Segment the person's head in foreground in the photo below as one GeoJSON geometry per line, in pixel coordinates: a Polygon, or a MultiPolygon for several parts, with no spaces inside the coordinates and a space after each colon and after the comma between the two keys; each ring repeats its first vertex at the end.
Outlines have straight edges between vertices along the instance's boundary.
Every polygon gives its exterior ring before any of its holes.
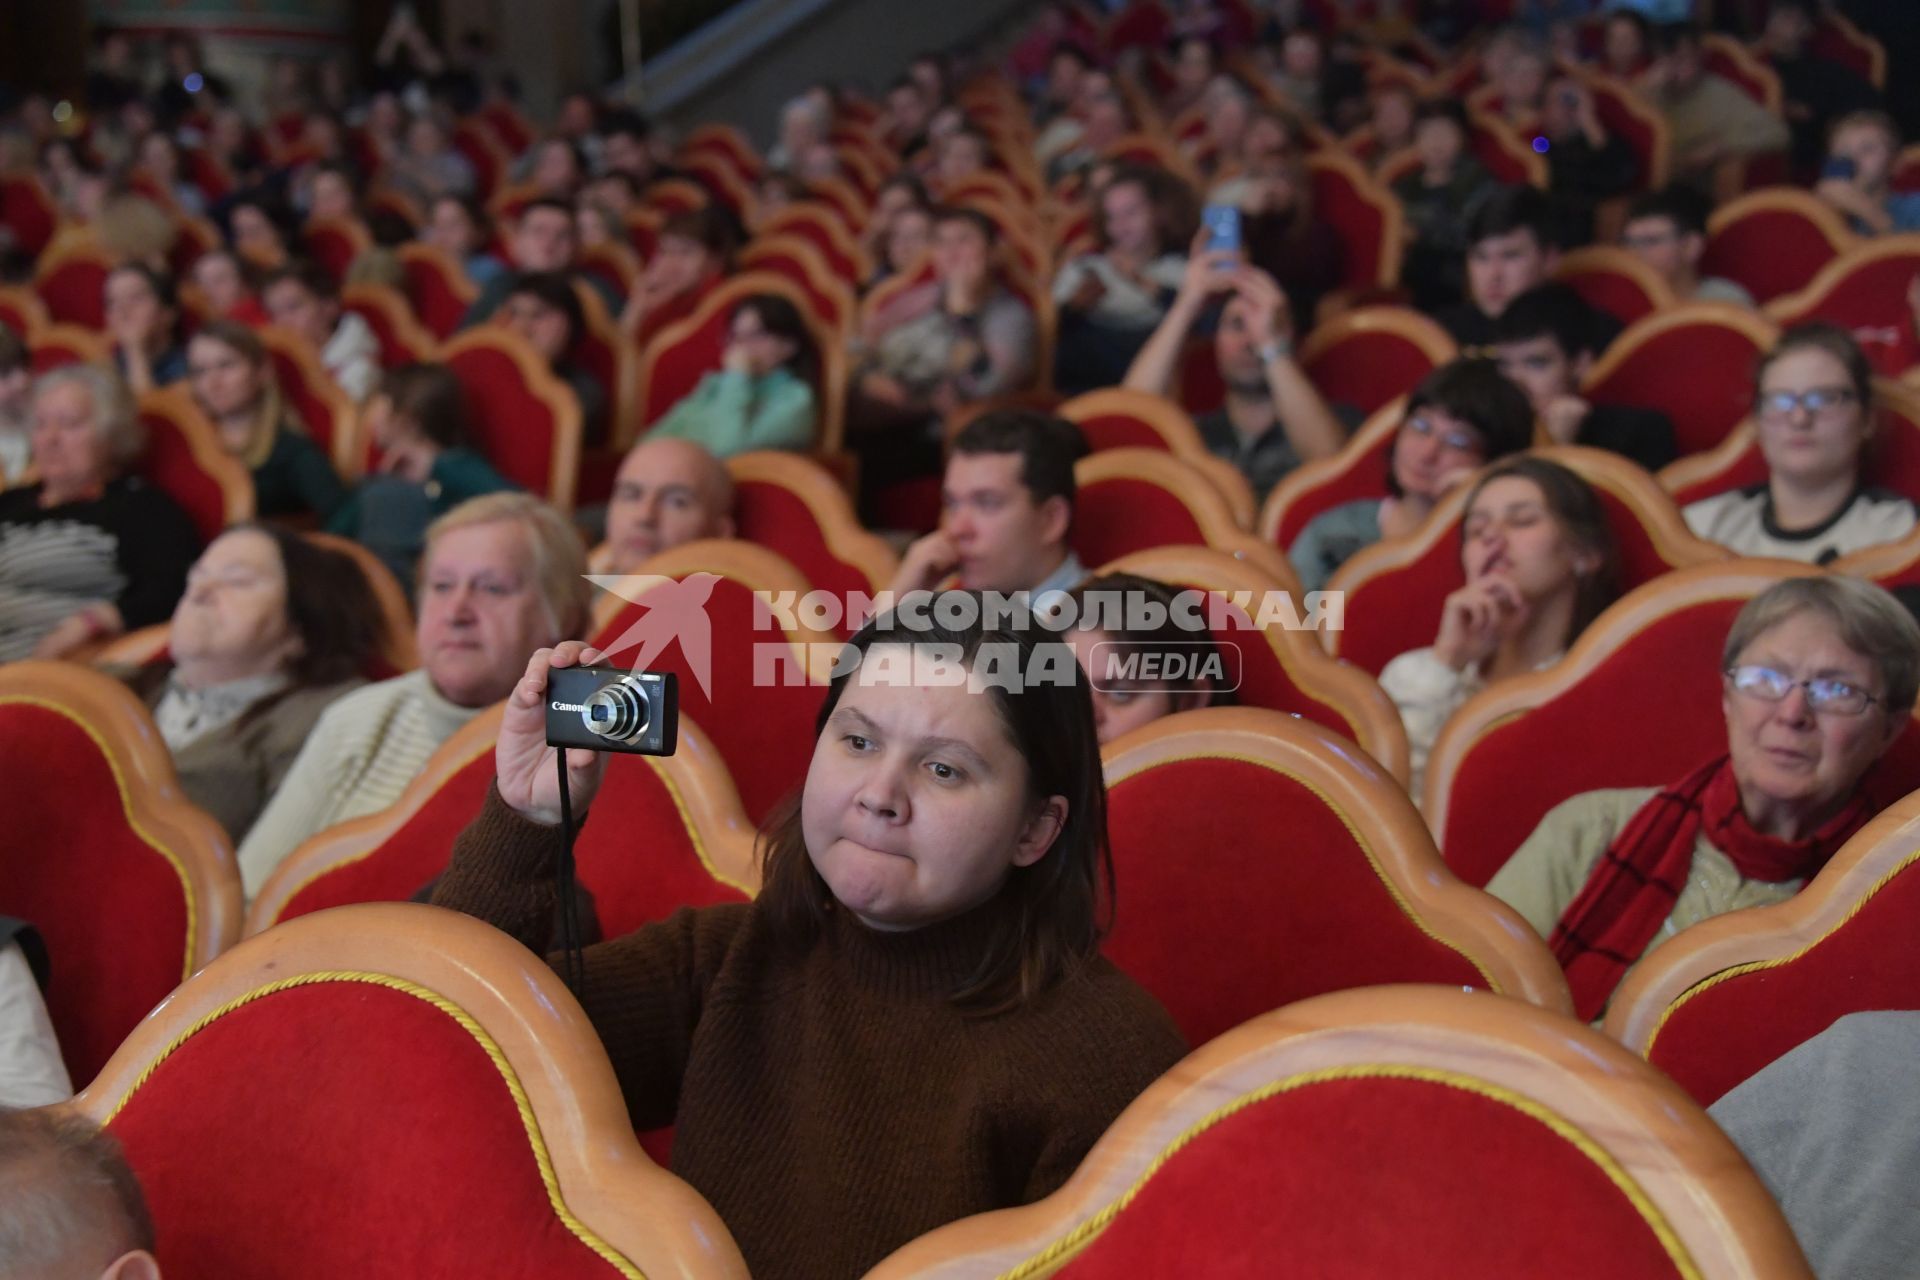
{"type": "Polygon", "coordinates": [[[334,685],[358,675],[379,647],[381,616],[363,572],[346,554],[314,544],[273,525],[249,524],[230,527],[208,546],[188,574],[186,591],[174,611],[167,640],[175,676],[187,689],[200,690],[260,677],[282,676],[295,688],[334,685]]]}
{"type": "Polygon", "coordinates": [[[430,525],[419,576],[417,643],[423,665],[438,694],[460,707],[482,707],[508,696],[534,651],[583,634],[588,624],[590,586],[584,549],[567,520],[541,499],[525,493],[498,493],[470,499],[430,525]]]}
{"type": "Polygon", "coordinates": [[[115,1140],[83,1118],[54,1111],[0,1108],[0,1275],[46,1280],[157,1280],[162,1275],[154,1255],[155,1234],[141,1187],[115,1140]]]}
{"type": "Polygon", "coordinates": [[[1057,608],[1074,608],[1076,621],[1060,637],[1072,648],[1089,685],[1098,740],[1103,746],[1121,735],[1173,713],[1230,702],[1233,676],[1205,623],[1205,602],[1183,612],[1174,608],[1179,592],[1163,583],[1131,574],[1111,573],[1089,578],[1071,590],[1057,608]],[[1201,623],[1197,629],[1182,625],[1182,617],[1201,623]],[[1160,618],[1158,625],[1146,625],[1149,616],[1160,618]]]}
{"type": "Polygon", "coordinates": [[[951,998],[985,1010],[1013,1006],[1044,991],[1068,971],[1093,959],[1103,930],[1100,899],[1107,858],[1105,795],[1091,706],[1070,650],[1032,622],[1005,630],[983,626],[979,596],[948,592],[871,620],[849,644],[859,666],[835,675],[820,713],[818,738],[798,807],[775,820],[766,839],[760,905],[782,932],[804,939],[823,931],[836,907],[880,932],[919,929],[992,904],[994,945],[987,948],[978,971],[951,998]],[[949,684],[927,677],[928,664],[943,655],[977,678],[949,684]],[[1001,662],[1024,677],[1015,690],[978,678],[987,662],[1001,662]]]}
{"type": "Polygon", "coordinates": [[[666,438],[644,439],[629,452],[618,471],[609,504],[606,535],[607,573],[634,573],[647,558],[686,543],[705,538],[731,538],[734,533],[734,487],[724,463],[695,441],[666,438]]]}
{"type": "Polygon", "coordinates": [[[1077,492],[1073,466],[1086,452],[1085,440],[1070,422],[1041,413],[1017,409],[985,412],[964,427],[956,437],[943,475],[941,533],[950,545],[953,571],[964,588],[1008,592],[1034,589],[1055,574],[1071,553],[1067,545],[1077,492]]]}

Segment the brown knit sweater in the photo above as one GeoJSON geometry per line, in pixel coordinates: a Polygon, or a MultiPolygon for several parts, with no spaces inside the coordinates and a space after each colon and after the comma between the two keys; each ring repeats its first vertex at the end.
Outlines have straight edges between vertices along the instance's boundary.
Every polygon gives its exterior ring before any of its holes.
{"type": "MultiPolygon", "coordinates": [[[[877,933],[842,914],[804,956],[779,951],[751,904],[680,910],[667,920],[587,949],[583,1003],[609,1054],[637,1128],[676,1124],[673,1170],[709,1199],[731,1230],[757,1280],[834,1280],[859,1276],[897,1247],[939,1225],[979,1212],[1031,1202],[1057,1189],[1120,1111],[1185,1053],[1182,1037],[1160,1005],[1104,959],[1014,1013],[984,1019],[963,1015],[945,999],[976,966],[995,902],[961,917],[906,934],[877,933]]],[[[548,943],[559,832],[521,819],[491,789],[481,814],[460,837],[432,901],[488,921],[538,951],[548,943]]]]}

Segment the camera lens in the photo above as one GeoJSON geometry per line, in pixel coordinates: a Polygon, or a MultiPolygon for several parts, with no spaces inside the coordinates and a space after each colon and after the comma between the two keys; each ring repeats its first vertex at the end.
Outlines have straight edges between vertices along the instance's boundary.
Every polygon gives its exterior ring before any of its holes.
{"type": "Polygon", "coordinates": [[[596,735],[618,741],[631,741],[646,729],[650,720],[650,707],[646,690],[629,677],[603,687],[586,700],[581,718],[588,730],[596,735]]]}

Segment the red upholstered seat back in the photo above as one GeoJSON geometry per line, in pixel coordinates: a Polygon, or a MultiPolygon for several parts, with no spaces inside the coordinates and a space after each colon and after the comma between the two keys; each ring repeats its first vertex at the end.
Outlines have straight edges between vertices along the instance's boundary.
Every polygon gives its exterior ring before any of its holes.
{"type": "Polygon", "coordinates": [[[218,481],[200,465],[184,432],[168,414],[143,411],[140,416],[147,432],[147,444],[139,465],[140,474],[181,506],[193,521],[203,541],[212,541],[227,525],[226,499],[218,481]]]}
{"type": "MultiPolygon", "coordinates": [[[[1422,557],[1409,564],[1374,576],[1347,588],[1345,630],[1341,636],[1339,656],[1376,675],[1396,655],[1433,644],[1445,596],[1466,583],[1460,560],[1459,521],[1456,517],[1422,557]]],[[[1680,566],[1668,561],[1632,508],[1609,488],[1595,484],[1619,558],[1619,590],[1624,593],[1680,566]]]]}
{"type": "Polygon", "coordinates": [[[1276,542],[1283,550],[1290,547],[1304,529],[1315,517],[1345,503],[1365,499],[1384,498],[1387,494],[1387,478],[1396,432],[1387,432],[1380,437],[1374,447],[1357,456],[1347,468],[1327,478],[1289,505],[1277,529],[1276,542]]]}
{"type": "Polygon", "coordinates": [[[1907,290],[1920,269],[1920,234],[1900,235],[1897,246],[1884,238],[1857,262],[1806,304],[1778,317],[1783,326],[1821,319],[1852,331],[1877,373],[1890,377],[1902,374],[1911,355],[1912,314],[1907,302],[1907,290]]]}
{"type": "Polygon", "coordinates": [[[43,330],[34,336],[30,353],[30,365],[33,372],[39,374],[69,365],[91,362],[99,350],[75,340],[84,332],[73,325],[43,330]]]}
{"type": "Polygon", "coordinates": [[[401,258],[405,274],[404,291],[415,313],[430,333],[443,341],[459,329],[472,300],[463,287],[466,283],[464,277],[450,278],[445,261],[438,255],[409,255],[401,258]]]}
{"type": "Polygon", "coordinates": [[[550,407],[532,391],[514,360],[500,349],[481,346],[459,351],[445,362],[464,386],[470,411],[469,426],[472,443],[505,477],[533,493],[548,494],[552,485],[553,447],[557,426],[550,407]]]}
{"type": "Polygon", "coordinates": [[[1688,484],[1672,493],[1675,503],[1683,508],[1689,504],[1722,493],[1766,482],[1769,471],[1756,441],[1739,453],[1728,466],[1716,474],[1688,484]]]}
{"type": "Polygon", "coordinates": [[[1222,407],[1226,392],[1211,338],[1190,338],[1183,347],[1180,361],[1178,404],[1197,419],[1222,407]]]}
{"type": "Polygon", "coordinates": [[[308,226],[302,237],[308,254],[337,284],[345,279],[348,270],[366,242],[364,228],[355,223],[308,226]]]}
{"type": "MultiPolygon", "coordinates": [[[[342,298],[343,310],[359,316],[369,325],[379,344],[379,360],[383,369],[391,369],[410,363],[430,360],[433,352],[416,346],[417,338],[401,331],[398,322],[405,313],[396,309],[406,307],[405,298],[396,291],[382,289],[393,301],[396,310],[390,310],[364,296],[359,298],[342,298]]],[[[363,286],[364,290],[381,286],[363,286]]],[[[422,331],[415,329],[412,334],[417,335],[422,331]]]]}
{"type": "Polygon", "coordinates": [[[463,122],[455,128],[451,138],[452,146],[473,166],[478,193],[483,199],[491,196],[505,179],[507,167],[497,146],[485,133],[482,127],[468,122],[463,122]]]}
{"type": "Polygon", "coordinates": [[[44,306],[30,293],[13,287],[0,287],[0,323],[12,330],[14,334],[24,340],[31,330],[48,322],[44,306]]]}
{"type": "MultiPolygon", "coordinates": [[[[1247,611],[1231,603],[1224,605],[1232,622],[1227,627],[1210,629],[1209,634],[1221,651],[1223,665],[1237,705],[1270,709],[1296,715],[1360,742],[1367,735],[1342,711],[1322,698],[1311,683],[1302,684],[1301,676],[1309,673],[1291,671],[1262,633],[1253,629],[1247,611]]],[[[1193,584],[1179,584],[1180,590],[1194,590],[1193,584]]],[[[1259,601],[1252,602],[1255,615],[1259,613],[1259,601]]]]}
{"type": "Polygon", "coordinates": [[[1389,244],[1389,211],[1391,197],[1362,186],[1348,168],[1309,160],[1314,206],[1319,216],[1342,238],[1344,252],[1343,287],[1365,288],[1378,286],[1390,265],[1389,256],[1398,252],[1398,244],[1389,244]]]}
{"type": "Polygon", "coordinates": [[[51,239],[59,221],[57,207],[37,178],[28,173],[0,177],[0,224],[12,233],[18,248],[29,256],[37,255],[51,239]]]}
{"type": "MultiPolygon", "coordinates": [[[[836,557],[811,509],[791,488],[763,480],[736,480],[735,536],[773,550],[796,567],[811,586],[843,599],[851,592],[872,592],[876,588],[857,567],[836,557]]],[[[851,635],[853,627],[844,627],[843,634],[851,635]]]]}
{"type": "Polygon", "coordinates": [[[1141,478],[1115,477],[1079,487],[1070,538],[1074,550],[1085,565],[1102,564],[1139,550],[1168,545],[1205,545],[1207,540],[1193,514],[1175,493],[1141,478]]]}
{"type": "MultiPolygon", "coordinates": [[[[678,679],[681,714],[706,729],[732,778],[750,821],[760,824],[780,801],[803,784],[815,741],[815,720],[826,690],[824,685],[777,683],[768,687],[755,687],[756,645],[783,643],[783,633],[772,626],[754,592],[741,582],[723,578],[715,582],[705,607],[711,638],[711,691],[703,693],[680,639],[648,663],[649,670],[674,673],[678,679]]],[[[605,649],[643,616],[645,605],[629,604],[594,636],[594,646],[605,649]]],[[[635,650],[611,650],[611,661],[632,663],[635,650]]]]}
{"type": "Polygon", "coordinates": [[[1434,367],[1433,361],[1421,347],[1402,334],[1378,330],[1357,332],[1315,354],[1306,366],[1306,373],[1325,399],[1336,404],[1351,406],[1368,416],[1399,396],[1411,392],[1434,367]]]}
{"type": "Polygon", "coordinates": [[[857,288],[866,283],[859,279],[858,265],[841,239],[835,235],[827,220],[835,216],[810,208],[797,211],[787,211],[787,215],[778,219],[771,230],[780,234],[792,234],[812,245],[840,279],[857,288]]]}
{"type": "MultiPolygon", "coordinates": [[[[1618,648],[1585,678],[1550,701],[1506,719],[1479,736],[1454,773],[1443,827],[1435,833],[1448,865],[1467,883],[1484,886],[1555,805],[1585,791],[1607,788],[1660,786],[1727,750],[1720,681],[1715,678],[1725,638],[1745,598],[1704,600],[1659,618],[1618,648]]],[[[1911,725],[1869,777],[1870,791],[1884,803],[1920,785],[1920,734],[1911,725]]]]}
{"type": "MultiPolygon", "coordinates": [[[[1586,397],[1595,404],[1614,404],[1661,410],[1672,422],[1680,455],[1702,452],[1719,443],[1747,415],[1752,403],[1752,374],[1763,349],[1744,331],[1703,318],[1697,322],[1675,325],[1636,347],[1599,382],[1586,388],[1586,397]]],[[[1617,351],[1634,339],[1630,330],[1613,344],[1617,351]]]]}
{"type": "Polygon", "coordinates": [[[1575,290],[1589,305],[1607,313],[1626,326],[1658,310],[1661,300],[1650,295],[1640,282],[1625,272],[1599,266],[1576,271],[1561,271],[1557,278],[1575,290]]]}
{"type": "Polygon", "coordinates": [[[36,278],[34,286],[54,322],[74,324],[95,331],[104,329],[104,287],[111,268],[103,254],[82,254],[61,261],[36,278]]]}
{"type": "MultiPolygon", "coordinates": [[[[592,895],[604,937],[612,938],[667,915],[679,907],[744,900],[745,895],[710,874],[678,803],[674,788],[648,759],[612,755],[603,786],[576,843],[577,877],[592,895]]],[[[293,893],[275,923],[335,906],[372,901],[406,901],[444,870],[455,839],[478,812],[495,773],[491,742],[484,744],[403,826],[359,860],[336,865],[293,893]]]]}
{"type": "Polygon", "coordinates": [[[670,339],[668,334],[657,335],[653,341],[661,344],[658,355],[651,367],[651,378],[641,390],[641,423],[650,426],[696,387],[706,374],[720,369],[731,317],[730,308],[714,308],[692,332],[670,339]]]}
{"type": "Polygon", "coordinates": [[[1114,411],[1078,417],[1075,421],[1087,443],[1089,451],[1134,447],[1170,451],[1167,439],[1149,423],[1131,414],[1114,411]]]}
{"type": "Polygon", "coordinates": [[[1057,1275],[1075,1280],[1146,1276],[1206,1276],[1210,1280],[1259,1280],[1280,1275],[1476,1280],[1550,1274],[1562,1280],[1611,1280],[1682,1275],[1646,1218],[1604,1168],[1565,1135],[1489,1087],[1464,1078],[1408,1078],[1358,1067],[1360,1078],[1291,1078],[1249,1094],[1251,1105],[1221,1108],[1211,1124],[1170,1151],[1119,1212],[1057,1275]]]}
{"type": "Polygon", "coordinates": [[[1858,912],[1797,956],[1748,971],[1721,976],[1711,987],[1695,987],[1669,1014],[1649,1048],[1649,1058],[1707,1107],[1738,1084],[1850,1013],[1878,1010],[1920,1010],[1920,931],[1912,926],[1920,907],[1920,876],[1910,855],[1896,874],[1867,899],[1858,912]]]}
{"type": "Polygon", "coordinates": [[[1650,109],[1640,105],[1633,96],[1633,91],[1615,81],[1596,76],[1586,81],[1591,89],[1597,116],[1606,131],[1622,137],[1634,153],[1637,169],[1630,189],[1643,190],[1652,185],[1658,142],[1658,127],[1649,117],[1650,109]]]}
{"type": "Polygon", "coordinates": [[[370,975],[286,985],[227,1009],[161,1060],[108,1125],[142,1184],[157,1230],[161,1266],[180,1276],[274,1276],[286,1280],[498,1274],[508,1258],[513,1275],[560,1278],[622,1275],[560,1211],[543,1177],[546,1148],[507,1065],[489,1054],[489,1042],[421,988],[370,975]]]}
{"type": "Polygon", "coordinates": [[[1836,248],[1822,229],[1800,211],[1792,208],[1760,208],[1723,224],[1709,235],[1699,269],[1702,275],[1730,279],[1746,288],[1758,302],[1764,303],[1804,288],[1836,255],[1836,248]]]}
{"type": "Polygon", "coordinates": [[[1156,50],[1164,47],[1173,35],[1172,17],[1161,0],[1135,0],[1113,18],[1106,31],[1107,52],[1114,55],[1125,49],[1137,47],[1156,50]]]}
{"type": "Polygon", "coordinates": [[[742,269],[767,273],[787,280],[802,290],[814,315],[839,332],[845,333],[853,321],[851,293],[828,288],[801,258],[800,254],[784,248],[776,241],[765,241],[747,250],[740,261],[742,269]]]}
{"type": "Polygon", "coordinates": [[[328,376],[317,363],[304,365],[290,353],[276,345],[269,345],[277,383],[285,400],[298,416],[302,426],[327,457],[333,457],[335,448],[335,401],[324,393],[331,388],[317,387],[312,378],[328,376]]]}
{"type": "Polygon", "coordinates": [[[52,707],[11,700],[0,703],[0,776],[7,780],[6,838],[0,841],[0,913],[29,921],[43,934],[52,964],[47,1003],[70,1076],[81,1083],[95,1074],[134,1025],[187,976],[192,922],[182,870],[131,826],[123,783],[85,725],[52,707]]]}
{"type": "Polygon", "coordinates": [[[1296,1000],[1344,988],[1392,982],[1437,982],[1486,986],[1488,981],[1470,959],[1428,936],[1395,900],[1345,816],[1299,780],[1265,765],[1222,757],[1200,757],[1161,764],[1121,780],[1109,789],[1109,827],[1119,894],[1115,924],[1104,949],[1107,956],[1161,1000],[1194,1046],[1260,1013],[1296,1000]]]}

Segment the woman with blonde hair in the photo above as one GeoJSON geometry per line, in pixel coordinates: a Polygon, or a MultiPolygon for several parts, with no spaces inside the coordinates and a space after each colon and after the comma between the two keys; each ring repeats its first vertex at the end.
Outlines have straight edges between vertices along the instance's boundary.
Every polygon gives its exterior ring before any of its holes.
{"type": "Polygon", "coordinates": [[[210,322],[193,337],[188,349],[188,377],[194,400],[215,426],[224,449],[248,467],[253,479],[257,513],[264,517],[312,514],[324,521],[345,501],[346,491],[327,456],[298,425],[279,392],[269,354],[256,332],[242,324],[224,319],[210,322]]]}

